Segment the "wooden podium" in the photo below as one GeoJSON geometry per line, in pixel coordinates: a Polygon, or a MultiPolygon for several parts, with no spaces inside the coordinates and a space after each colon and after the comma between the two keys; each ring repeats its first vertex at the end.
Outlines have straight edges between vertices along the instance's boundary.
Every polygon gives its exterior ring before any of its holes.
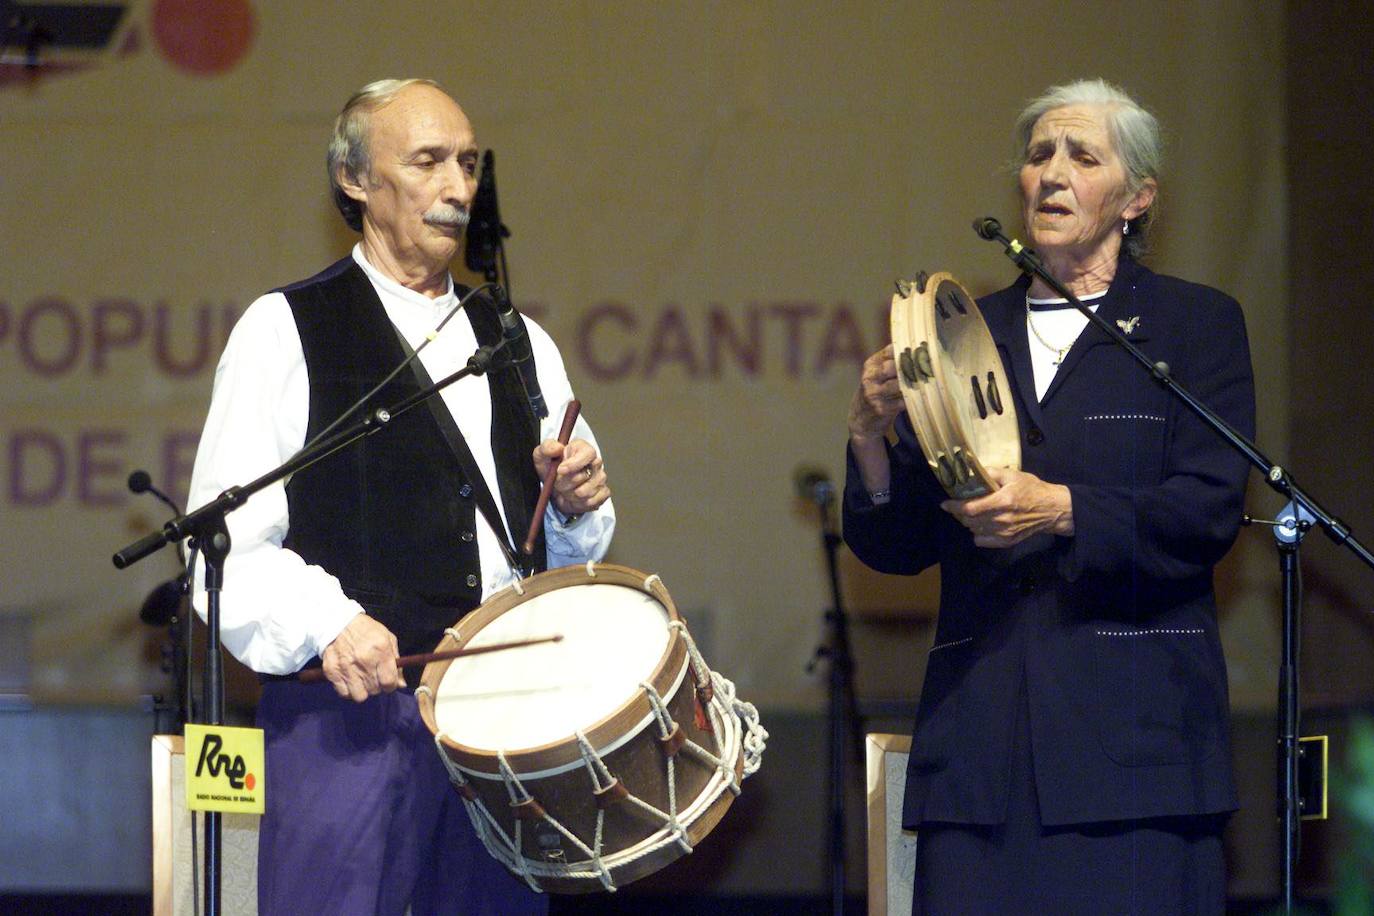
{"type": "MultiPolygon", "coordinates": [[[[196,818],[198,858],[192,859],[192,813],[186,807],[184,749],[182,736],[156,735],[152,739],[151,779],[152,785],[153,916],[192,916],[200,900],[203,856],[203,819],[196,818]]],[[[226,916],[254,916],[257,912],[257,888],[256,871],[259,815],[225,814],[223,818],[222,861],[222,913],[226,916]]]]}
{"type": "Polygon", "coordinates": [[[911,743],[911,736],[871,733],[866,736],[865,749],[867,776],[867,813],[868,913],[873,916],[906,916],[911,912],[917,838],[915,832],[902,830],[902,810],[905,779],[911,743]]]}

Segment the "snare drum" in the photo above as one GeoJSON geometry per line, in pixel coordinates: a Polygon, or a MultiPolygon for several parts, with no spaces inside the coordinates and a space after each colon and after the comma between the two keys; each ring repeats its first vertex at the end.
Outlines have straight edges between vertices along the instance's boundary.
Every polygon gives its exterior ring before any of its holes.
{"type": "Polygon", "coordinates": [[[985,471],[987,467],[1021,467],[1019,428],[1010,386],[992,336],[973,298],[951,274],[943,272],[928,276],[923,272],[913,281],[900,281],[891,306],[891,332],[899,382],[911,423],[933,473],[949,495],[960,500],[983,495],[998,488],[985,471]]]}
{"type": "Polygon", "coordinates": [[[562,641],[430,663],[416,692],[420,712],[487,851],[536,890],[569,893],[610,890],[651,873],[690,851],[716,824],[739,792],[742,779],[757,770],[766,737],[753,705],[735,699],[733,683],[708,669],[659,578],[623,566],[590,564],[544,572],[496,594],[449,630],[437,651],[560,634],[562,641]]]}

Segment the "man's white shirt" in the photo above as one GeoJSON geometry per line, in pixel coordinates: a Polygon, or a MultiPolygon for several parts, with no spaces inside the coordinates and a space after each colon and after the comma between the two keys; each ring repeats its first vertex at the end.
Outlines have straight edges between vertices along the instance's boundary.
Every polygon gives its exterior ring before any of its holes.
{"type": "MultiPolygon", "coordinates": [[[[308,378],[300,337],[285,295],[271,292],[253,302],[236,325],[216,369],[211,405],[193,470],[188,506],[200,507],[231,486],[245,484],[278,466],[304,446],[309,412],[308,378]]],[[[290,527],[284,485],[278,482],[255,495],[226,518],[232,542],[221,600],[221,630],[224,647],[255,671],[273,674],[292,673],[324,650],[362,607],[345,596],[336,577],[281,546],[290,527]]],[[[451,281],[447,293],[432,300],[384,276],[366,261],[359,244],[351,254],[377,291],[389,319],[413,349],[417,349],[457,301],[451,281]]],[[[450,385],[441,394],[493,495],[499,494],[490,432],[491,403],[488,379],[470,376],[450,385]]],[[[616,522],[610,501],[566,527],[551,504],[544,518],[550,568],[602,559],[609,545],[616,522]]],[[[526,316],[533,357],[551,415],[541,422],[541,439],[555,438],[572,391],[559,350],[546,332],[526,316]]],[[[418,356],[431,378],[437,381],[462,367],[479,345],[466,315],[457,315],[418,356]]],[[[484,600],[515,580],[498,538],[479,511],[474,519],[484,600]]],[[[586,420],[579,418],[573,434],[600,449],[586,420]]],[[[204,616],[203,564],[197,563],[196,606],[204,616]]],[[[500,496],[496,506],[508,528],[500,496]]],[[[518,542],[525,532],[511,533],[518,542]]]]}

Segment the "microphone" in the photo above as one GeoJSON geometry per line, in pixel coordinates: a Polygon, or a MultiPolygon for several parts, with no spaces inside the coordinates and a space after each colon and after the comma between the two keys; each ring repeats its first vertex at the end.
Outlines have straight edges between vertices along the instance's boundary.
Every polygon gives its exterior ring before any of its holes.
{"type": "Polygon", "coordinates": [[[835,498],[835,488],[826,471],[815,466],[801,465],[794,469],[793,476],[794,487],[798,497],[822,507],[828,506],[835,498]]]}
{"type": "Polygon", "coordinates": [[[991,217],[983,217],[973,220],[973,226],[974,230],[981,238],[991,241],[996,240],[1001,233],[1001,227],[999,221],[991,217]]]}
{"type": "Polygon", "coordinates": [[[161,583],[147,595],[139,611],[140,620],[145,624],[152,626],[166,626],[179,614],[189,578],[189,574],[184,573],[179,576],[161,583]]]}
{"type": "MultiPolygon", "coordinates": [[[[135,469],[127,479],[128,490],[136,494],[147,492],[152,494],[171,509],[177,517],[183,514],[181,507],[166,494],[152,484],[150,474],[144,469],[135,469]]],[[[114,556],[115,567],[122,569],[144,554],[135,554],[132,559],[125,556],[125,550],[114,556]]],[[[147,536],[138,543],[142,545],[146,542],[153,550],[161,546],[161,532],[156,532],[147,536]]],[[[177,552],[183,566],[187,563],[183,545],[178,540],[177,552]]],[[[154,597],[150,595],[144,606],[144,612],[148,611],[148,606],[154,597]]]]}
{"type": "Polygon", "coordinates": [[[501,222],[497,197],[494,169],[494,154],[489,148],[484,154],[478,185],[469,212],[469,221],[466,232],[464,256],[464,263],[469,270],[482,273],[487,281],[498,280],[497,261],[502,239],[510,237],[510,232],[501,222]]]}
{"type": "Polygon", "coordinates": [[[142,469],[137,469],[129,474],[127,481],[128,490],[136,494],[149,492],[168,506],[178,515],[182,514],[180,507],[166,494],[152,485],[150,473],[142,469]]]}
{"type": "Polygon", "coordinates": [[[511,363],[516,369],[532,410],[537,418],[542,420],[550,414],[541,391],[532,355],[532,349],[527,330],[502,287],[493,286],[502,333],[511,363]]]}
{"type": "MultiPolygon", "coordinates": [[[[139,611],[140,621],[152,626],[167,626],[179,612],[189,579],[189,573],[184,572],[178,576],[159,585],[147,595],[139,611]]],[[[128,476],[127,485],[130,491],[136,494],[149,492],[169,506],[177,515],[181,515],[181,510],[167,495],[152,485],[150,473],[142,469],[137,469],[128,476]]]]}
{"type": "Polygon", "coordinates": [[[999,221],[992,217],[980,217],[973,220],[972,227],[977,235],[984,240],[997,242],[1006,246],[1006,255],[1025,273],[1044,278],[1055,291],[1062,291],[1055,280],[1049,276],[1034,249],[1022,244],[1019,240],[1007,238],[1003,233],[999,221]]]}

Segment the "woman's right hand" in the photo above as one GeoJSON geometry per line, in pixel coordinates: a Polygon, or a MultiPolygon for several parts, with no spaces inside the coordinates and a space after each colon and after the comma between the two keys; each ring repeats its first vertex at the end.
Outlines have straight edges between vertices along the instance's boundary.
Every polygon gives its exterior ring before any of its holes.
{"type": "Polygon", "coordinates": [[[886,436],[897,416],[905,407],[897,376],[897,371],[892,346],[888,345],[867,359],[862,368],[860,382],[851,403],[848,416],[848,427],[851,439],[857,445],[867,441],[882,439],[886,436]]]}

